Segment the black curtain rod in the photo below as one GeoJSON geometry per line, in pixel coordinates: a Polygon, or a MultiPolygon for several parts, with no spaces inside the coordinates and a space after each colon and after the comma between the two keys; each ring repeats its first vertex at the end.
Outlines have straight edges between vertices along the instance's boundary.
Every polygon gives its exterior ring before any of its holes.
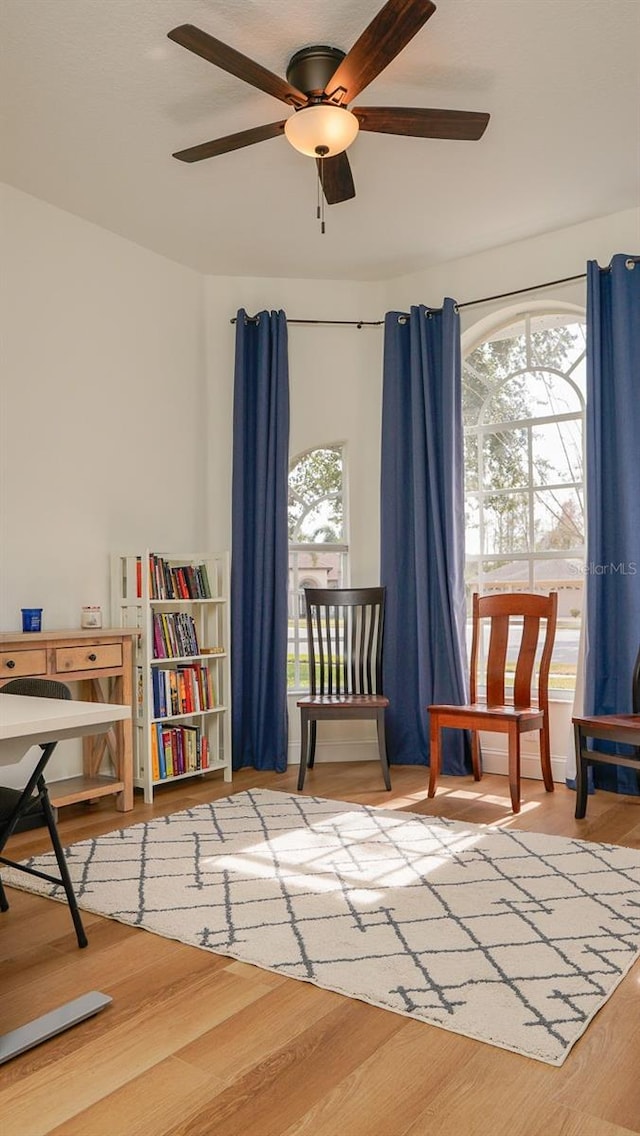
{"type": "MultiPolygon", "coordinates": [[[[293,324],[304,325],[320,325],[325,326],[329,325],[338,326],[355,326],[359,328],[367,326],[380,326],[384,324],[384,320],[369,321],[359,320],[329,320],[307,319],[286,319],[287,325],[293,324]]],[[[246,317],[246,322],[255,323],[258,317],[246,317]]],[[[230,324],[236,324],[238,318],[233,316],[230,320],[230,324]]]]}
{"type": "MultiPolygon", "coordinates": [[[[586,278],[586,273],[577,275],[541,284],[457,304],[458,311],[463,308],[513,296],[532,291],[586,278]]],[[[287,324],[328,325],[353,326],[359,328],[367,326],[373,327],[384,325],[384,320],[371,321],[355,320],[325,320],[303,319],[287,319],[287,324]]],[[[257,317],[246,317],[247,322],[256,322],[257,317]]],[[[234,325],[237,321],[236,316],[229,321],[234,325]]]]}
{"type": "Polygon", "coordinates": [[[586,279],[586,273],[581,273],[576,275],[547,282],[537,285],[511,291],[457,304],[457,308],[459,309],[500,299],[507,298],[529,292],[583,279],[586,279]]]}
{"type": "MultiPolygon", "coordinates": [[[[468,307],[555,286],[566,283],[586,279],[586,272],[576,275],[551,281],[536,285],[457,304],[456,306],[458,310],[468,307]]],[[[359,320],[327,320],[305,319],[287,319],[287,324],[354,326],[360,328],[367,326],[380,326],[384,324],[384,320],[369,321],[359,320]]],[[[640,257],[630,257],[626,263],[628,268],[640,262],[640,257]]],[[[247,322],[256,322],[257,317],[246,317],[247,322]]],[[[230,321],[232,325],[237,322],[236,317],[232,317],[230,321]]],[[[611,270],[608,265],[605,271],[611,270]]]]}

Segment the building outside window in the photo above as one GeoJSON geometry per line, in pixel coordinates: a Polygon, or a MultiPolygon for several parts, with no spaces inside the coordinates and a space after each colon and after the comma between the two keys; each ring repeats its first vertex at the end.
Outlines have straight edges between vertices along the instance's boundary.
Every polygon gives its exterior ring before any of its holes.
{"type": "Polygon", "coordinates": [[[348,578],[348,545],[346,531],[344,447],[338,444],[332,444],[298,454],[290,464],[288,507],[289,540],[288,621],[288,689],[305,690],[309,687],[307,649],[305,587],[338,588],[346,585],[348,578]]]}
{"type": "Polygon", "coordinates": [[[575,684],[582,602],[585,528],[584,479],[585,328],[583,317],[565,312],[533,311],[506,319],[468,349],[463,364],[463,411],[465,442],[466,583],[469,617],[472,592],[557,591],[559,616],[550,686],[557,697],[571,697],[575,684]]]}

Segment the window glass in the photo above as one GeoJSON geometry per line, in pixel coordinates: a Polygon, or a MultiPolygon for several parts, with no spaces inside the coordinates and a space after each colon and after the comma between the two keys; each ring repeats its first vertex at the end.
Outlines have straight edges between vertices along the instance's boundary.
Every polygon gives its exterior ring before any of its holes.
{"type": "Polygon", "coordinates": [[[304,587],[337,588],[346,585],[348,549],[346,538],[343,446],[330,445],[307,451],[291,461],[289,476],[288,521],[289,529],[288,672],[288,687],[293,690],[305,690],[309,687],[304,587]]]}
{"type": "Polygon", "coordinates": [[[463,416],[465,431],[466,584],[469,615],[472,592],[489,593],[512,591],[558,592],[559,614],[550,687],[568,695],[574,690],[582,603],[585,520],[583,480],[585,371],[585,324],[576,314],[533,312],[494,330],[468,353],[463,365],[463,416]]]}

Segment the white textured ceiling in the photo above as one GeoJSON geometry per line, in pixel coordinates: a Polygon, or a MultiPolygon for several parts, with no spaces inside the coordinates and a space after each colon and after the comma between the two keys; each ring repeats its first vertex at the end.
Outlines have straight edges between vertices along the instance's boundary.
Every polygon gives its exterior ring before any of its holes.
{"type": "Polygon", "coordinates": [[[283,76],[293,51],[315,42],[348,49],[383,4],[379,0],[0,0],[1,180],[179,262],[211,274],[367,279],[386,278],[640,204],[640,0],[438,0],[435,14],[391,65],[357,98],[357,104],[421,106],[486,111],[492,120],[479,142],[425,140],[361,133],[349,152],[357,193],[356,199],[327,208],[327,232],[321,237],[316,220],[315,162],[296,153],[282,137],[192,165],[174,161],[172,151],[287,116],[287,107],[166,39],[166,33],[179,23],[192,23],[283,76]]]}

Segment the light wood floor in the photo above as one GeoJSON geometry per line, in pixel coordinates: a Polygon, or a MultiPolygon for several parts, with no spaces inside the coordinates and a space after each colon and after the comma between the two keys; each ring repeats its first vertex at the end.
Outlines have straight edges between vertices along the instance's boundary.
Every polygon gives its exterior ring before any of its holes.
{"type": "MultiPolygon", "coordinates": [[[[0,915],[0,1030],[7,1031],[81,993],[99,988],[114,1000],[102,1013],[0,1068],[0,1130],[3,1136],[312,1136],[619,1136],[640,1132],[640,964],[636,964],[559,1069],[329,992],[85,913],[89,948],[78,951],[67,907],[13,889],[10,912],[0,915]]],[[[425,768],[393,768],[393,793],[385,793],[377,765],[364,764],[321,765],[307,777],[306,790],[325,797],[640,847],[640,800],[599,792],[589,800],[587,820],[573,820],[574,794],[560,786],[548,796],[539,782],[524,781],[522,814],[510,815],[507,779],[488,775],[477,785],[471,779],[441,778],[437,799],[427,801],[425,768]]],[[[215,778],[186,781],[162,790],[151,808],[137,798],[134,814],[118,814],[106,798],[95,807],[75,806],[60,812],[64,844],[253,786],[295,791],[296,769],[282,775],[242,771],[230,786],[215,778]]],[[[10,850],[20,858],[47,846],[40,832],[15,837],[10,850]]]]}

